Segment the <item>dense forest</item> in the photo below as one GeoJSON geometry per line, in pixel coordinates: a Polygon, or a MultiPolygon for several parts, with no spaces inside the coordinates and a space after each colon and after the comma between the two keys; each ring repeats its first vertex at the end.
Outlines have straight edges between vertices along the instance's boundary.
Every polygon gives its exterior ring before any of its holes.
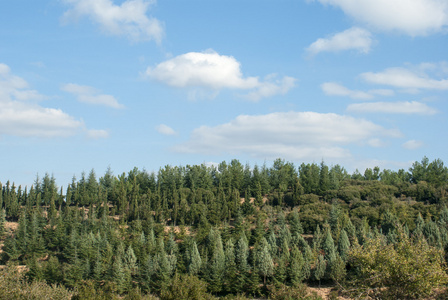
{"type": "Polygon", "coordinates": [[[101,178],[92,170],[72,179],[66,188],[56,186],[56,180],[52,175],[37,176],[31,188],[7,181],[0,184],[0,226],[1,242],[0,299],[254,299],[321,299],[307,287],[332,286],[330,298],[415,299],[430,297],[447,298],[448,205],[448,170],[440,159],[432,161],[425,157],[420,161],[416,161],[409,170],[381,170],[377,167],[350,174],[340,165],[328,166],[324,162],[298,165],[277,158],[271,166],[244,165],[237,159],[214,166],[199,165],[166,166],[154,174],[136,168],[116,176],[109,168],[101,178]]]}

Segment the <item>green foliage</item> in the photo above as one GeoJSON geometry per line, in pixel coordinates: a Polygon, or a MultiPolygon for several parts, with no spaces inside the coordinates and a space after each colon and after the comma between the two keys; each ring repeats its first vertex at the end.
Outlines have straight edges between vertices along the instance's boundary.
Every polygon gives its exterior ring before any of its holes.
{"type": "Polygon", "coordinates": [[[273,286],[269,286],[269,299],[276,300],[322,300],[322,298],[318,296],[315,292],[311,293],[308,290],[306,285],[300,284],[300,285],[292,287],[285,285],[280,285],[279,287],[273,286]]]}
{"type": "MultiPolygon", "coordinates": [[[[301,164],[299,168],[282,159],[277,159],[271,167],[242,165],[238,160],[220,163],[218,167],[202,165],[167,166],[154,173],[134,169],[116,177],[109,168],[98,180],[94,171],[73,178],[64,195],[52,176],[38,177],[29,190],[8,182],[0,188],[0,235],[3,246],[2,261],[27,264],[27,278],[63,285],[73,290],[74,298],[136,299],[152,297],[147,292],[168,295],[174,281],[180,282],[186,276],[207,282],[206,290],[222,297],[244,293],[264,298],[270,296],[267,287],[273,283],[287,295],[294,295],[297,289],[281,287],[285,284],[301,289],[301,283],[315,280],[343,284],[345,279],[374,296],[381,290],[385,298],[399,295],[389,286],[400,281],[391,274],[386,281],[373,282],[354,266],[353,249],[367,247],[377,239],[383,241],[382,247],[396,251],[395,257],[405,257],[409,269],[398,265],[397,272],[411,272],[422,261],[421,256],[404,254],[402,233],[413,248],[424,240],[428,249],[448,250],[448,172],[441,160],[416,162],[409,171],[381,170],[377,167],[349,175],[340,165],[329,167],[324,164],[301,164]]],[[[444,281],[427,275],[426,292],[413,292],[408,298],[427,295],[444,281]]],[[[445,257],[434,252],[432,263],[438,259],[443,270],[445,257]]],[[[414,288],[409,279],[409,294],[414,288]]]]}
{"type": "Polygon", "coordinates": [[[201,280],[197,277],[192,275],[180,275],[176,274],[169,284],[161,290],[160,295],[160,300],[176,300],[180,299],[191,300],[214,299],[214,297],[207,293],[207,283],[201,280]]]}
{"type": "Polygon", "coordinates": [[[443,259],[443,252],[433,247],[429,246],[425,239],[415,239],[409,238],[400,228],[397,244],[387,244],[383,236],[379,236],[367,240],[363,245],[355,244],[349,254],[350,276],[351,279],[350,286],[356,288],[360,294],[366,294],[385,299],[405,299],[409,298],[413,299],[422,298],[430,295],[435,288],[442,286],[448,282],[448,277],[443,259]]]}
{"type": "Polygon", "coordinates": [[[22,300],[29,299],[38,299],[61,300],[68,300],[72,299],[72,292],[61,286],[55,284],[51,285],[46,284],[44,281],[34,281],[30,283],[25,279],[23,271],[19,271],[19,266],[10,264],[0,269],[0,299],[6,299],[4,300],[15,299],[22,300]]]}

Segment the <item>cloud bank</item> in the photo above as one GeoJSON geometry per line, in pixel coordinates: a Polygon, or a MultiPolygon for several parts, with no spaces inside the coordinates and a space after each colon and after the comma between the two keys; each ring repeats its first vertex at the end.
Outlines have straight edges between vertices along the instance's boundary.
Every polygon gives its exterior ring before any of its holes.
{"type": "MultiPolygon", "coordinates": [[[[439,79],[431,78],[425,68],[425,64],[423,64],[423,69],[421,65],[419,68],[401,68],[403,67],[389,68],[380,72],[367,72],[360,75],[362,79],[370,83],[384,85],[392,86],[397,88],[410,89],[444,90],[448,90],[448,79],[439,79]]],[[[443,62],[439,64],[443,67],[443,62]]]]}
{"type": "Polygon", "coordinates": [[[437,114],[437,110],[430,107],[423,103],[415,101],[406,101],[404,102],[381,102],[359,103],[351,104],[347,107],[347,111],[351,112],[364,113],[377,113],[400,114],[407,114],[430,115],[437,114]]]}
{"type": "Polygon", "coordinates": [[[234,155],[247,154],[259,158],[272,159],[278,157],[294,160],[301,159],[325,159],[350,157],[351,155],[348,149],[344,147],[352,144],[361,145],[370,145],[371,140],[383,138],[396,138],[402,136],[399,131],[384,128],[367,120],[330,113],[326,114],[313,112],[288,112],[284,113],[274,113],[263,115],[241,115],[228,123],[222,124],[214,127],[206,126],[199,127],[192,132],[188,141],[175,147],[174,151],[186,153],[195,153],[219,155],[224,153],[234,155]]]}
{"type": "Polygon", "coordinates": [[[280,79],[273,75],[265,77],[264,81],[260,81],[258,77],[244,77],[241,71],[240,63],[234,57],[221,55],[212,50],[204,52],[191,52],[177,56],[161,63],[152,68],[148,67],[146,71],[146,76],[151,79],[161,82],[170,86],[181,88],[196,87],[214,90],[228,89],[241,90],[247,90],[250,92],[245,97],[251,100],[256,101],[265,97],[270,97],[279,94],[286,94],[289,90],[295,86],[296,79],[286,76],[280,79]]]}

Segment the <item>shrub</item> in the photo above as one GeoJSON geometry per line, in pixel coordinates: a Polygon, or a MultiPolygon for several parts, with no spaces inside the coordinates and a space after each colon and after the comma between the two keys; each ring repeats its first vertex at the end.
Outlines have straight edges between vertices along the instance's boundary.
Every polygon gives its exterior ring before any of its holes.
{"type": "Polygon", "coordinates": [[[366,241],[362,246],[355,244],[349,253],[348,261],[350,273],[348,290],[351,290],[359,295],[363,294],[384,299],[415,299],[427,297],[432,294],[434,290],[448,282],[448,277],[443,259],[443,251],[439,250],[434,247],[429,246],[425,239],[420,239],[416,240],[408,237],[401,228],[398,228],[396,244],[387,244],[385,237],[381,235],[366,241]]]}

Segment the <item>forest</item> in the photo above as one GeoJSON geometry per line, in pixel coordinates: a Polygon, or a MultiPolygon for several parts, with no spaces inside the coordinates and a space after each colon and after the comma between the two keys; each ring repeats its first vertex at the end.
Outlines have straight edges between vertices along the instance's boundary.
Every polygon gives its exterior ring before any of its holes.
{"type": "Polygon", "coordinates": [[[312,163],[296,165],[281,159],[275,160],[271,166],[243,164],[236,159],[213,166],[202,165],[166,166],[152,173],[136,168],[116,176],[110,168],[100,177],[92,170],[76,177],[65,187],[58,187],[52,175],[37,176],[30,188],[8,181],[0,183],[0,243],[1,250],[0,299],[322,299],[318,292],[321,287],[332,287],[327,299],[446,299],[448,295],[447,251],[448,247],[448,169],[440,159],[430,160],[426,156],[420,161],[415,161],[409,169],[391,170],[375,167],[349,174],[343,166],[312,163]]]}

